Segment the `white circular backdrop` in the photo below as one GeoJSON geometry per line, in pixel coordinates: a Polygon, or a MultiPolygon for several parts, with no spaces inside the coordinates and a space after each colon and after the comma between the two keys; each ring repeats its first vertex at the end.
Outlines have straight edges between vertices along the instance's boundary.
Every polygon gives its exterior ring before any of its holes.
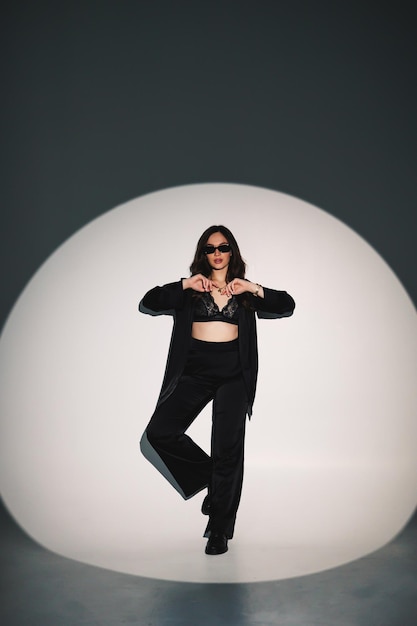
{"type": "MultiPolygon", "coordinates": [[[[101,216],[75,234],[48,259],[31,280],[12,311],[0,340],[1,437],[0,484],[3,500],[22,527],[40,543],[62,555],[120,571],[152,577],[189,581],[230,582],[276,579],[310,573],[341,564],[377,549],[399,532],[415,509],[417,488],[416,417],[417,320],[413,304],[389,267],[363,239],[334,217],[298,199],[275,191],[235,184],[198,184],[168,189],[133,200],[101,216]],[[293,318],[258,321],[260,372],[253,417],[248,426],[244,489],[235,532],[228,554],[207,558],[202,537],[206,521],[199,512],[202,496],[185,502],[139,453],[138,441],[154,409],[162,379],[173,319],[141,315],[137,310],[139,300],[150,287],[186,277],[198,237],[210,224],[223,223],[234,232],[248,266],[248,278],[264,285],[289,291],[298,303],[293,318]]],[[[190,430],[205,450],[209,450],[210,410],[206,409],[190,430]]]]}

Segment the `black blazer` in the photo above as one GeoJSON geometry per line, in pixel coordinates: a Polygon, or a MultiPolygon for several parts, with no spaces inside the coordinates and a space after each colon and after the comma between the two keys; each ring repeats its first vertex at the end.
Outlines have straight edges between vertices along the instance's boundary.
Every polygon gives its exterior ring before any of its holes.
{"type": "MultiPolygon", "coordinates": [[[[181,281],[155,287],[147,292],[139,304],[139,311],[153,315],[168,314],[173,315],[174,323],[166,368],[157,406],[164,402],[174,390],[184,369],[191,340],[191,332],[195,300],[192,289],[184,290],[181,281]]],[[[252,415],[252,408],[255,395],[258,369],[258,356],[255,311],[259,318],[278,318],[291,316],[296,305],[293,299],[286,291],[278,291],[264,287],[264,299],[245,292],[245,297],[249,302],[250,308],[245,307],[241,304],[242,296],[236,296],[240,302],[238,326],[239,349],[242,371],[248,395],[248,417],[252,415]]]]}

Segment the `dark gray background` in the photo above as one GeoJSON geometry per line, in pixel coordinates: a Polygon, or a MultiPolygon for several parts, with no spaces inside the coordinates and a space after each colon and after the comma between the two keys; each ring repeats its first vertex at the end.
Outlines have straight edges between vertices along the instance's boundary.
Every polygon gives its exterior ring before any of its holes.
{"type": "MultiPolygon", "coordinates": [[[[54,249],[87,222],[120,203],[151,191],[187,183],[208,182],[248,183],[282,191],[304,199],[337,216],[368,240],[392,267],[417,303],[416,238],[416,21],[412,2],[271,1],[157,0],[14,1],[3,4],[1,20],[2,70],[1,300],[0,327],[27,281],[54,249]]],[[[47,552],[23,536],[0,505],[2,608],[5,624],[39,626],[63,624],[182,624],[205,624],[319,624],[409,626],[416,623],[416,525],[410,524],[399,540],[372,556],[334,571],[300,579],[257,585],[189,586],[124,576],[77,564],[47,552]]],[[[262,245],[263,223],[253,237],[254,245],[262,245]]],[[[353,312],[358,305],[352,293],[353,312]]]]}
{"type": "MultiPolygon", "coordinates": [[[[283,191],[309,201],[338,217],[367,239],[393,268],[416,303],[417,294],[415,238],[416,226],[416,29],[412,3],[305,1],[174,1],[87,1],[79,2],[8,2],[3,10],[2,29],[3,90],[1,253],[1,324],[31,275],[56,247],[87,222],[120,203],[153,190],[195,182],[223,182],[246,183],[283,191]]],[[[254,236],[254,245],[262,245],[262,223],[254,236]]]]}

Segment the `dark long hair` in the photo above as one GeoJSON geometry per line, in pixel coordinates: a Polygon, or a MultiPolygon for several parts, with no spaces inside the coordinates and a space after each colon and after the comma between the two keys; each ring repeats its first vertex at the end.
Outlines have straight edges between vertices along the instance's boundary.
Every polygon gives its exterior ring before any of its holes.
{"type": "Polygon", "coordinates": [[[230,245],[232,254],[230,260],[226,277],[226,281],[229,282],[235,278],[245,278],[246,265],[241,255],[237,242],[235,238],[229,229],[222,225],[214,225],[205,230],[198,241],[194,258],[190,267],[191,276],[200,273],[207,277],[211,274],[212,270],[207,260],[207,256],[204,252],[204,248],[210,236],[215,233],[220,232],[225,238],[230,245]]]}

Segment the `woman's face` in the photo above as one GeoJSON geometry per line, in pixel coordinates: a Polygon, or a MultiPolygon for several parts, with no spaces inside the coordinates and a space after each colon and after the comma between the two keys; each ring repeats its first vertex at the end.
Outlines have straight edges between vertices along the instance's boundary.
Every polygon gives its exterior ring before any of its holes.
{"type": "Polygon", "coordinates": [[[213,252],[206,254],[206,257],[210,267],[215,270],[219,270],[227,268],[229,264],[231,256],[231,251],[225,252],[220,251],[217,247],[223,245],[228,245],[229,243],[223,234],[219,232],[215,232],[209,237],[207,241],[206,246],[212,246],[215,248],[213,252]]]}

